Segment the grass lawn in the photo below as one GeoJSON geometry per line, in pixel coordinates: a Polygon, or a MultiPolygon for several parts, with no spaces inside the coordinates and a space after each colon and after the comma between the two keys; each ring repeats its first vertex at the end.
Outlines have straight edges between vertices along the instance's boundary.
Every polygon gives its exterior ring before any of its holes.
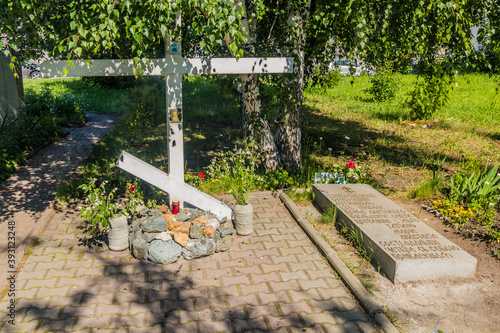
{"type": "Polygon", "coordinates": [[[320,161],[325,166],[332,161],[347,160],[352,156],[356,157],[369,173],[373,175],[379,189],[404,195],[431,173],[424,170],[437,165],[446,156],[445,170],[456,170],[466,158],[474,158],[484,164],[489,160],[496,164],[500,162],[500,97],[495,90],[497,86],[487,75],[467,74],[458,78],[450,96],[450,102],[434,116],[434,120],[415,122],[405,121],[407,112],[404,106],[406,96],[416,79],[414,75],[400,76],[400,88],[394,100],[384,103],[372,102],[369,95],[363,91],[369,87],[369,77],[343,78],[337,87],[325,91],[310,89],[305,91],[304,132],[304,147],[309,157],[320,161]]]}

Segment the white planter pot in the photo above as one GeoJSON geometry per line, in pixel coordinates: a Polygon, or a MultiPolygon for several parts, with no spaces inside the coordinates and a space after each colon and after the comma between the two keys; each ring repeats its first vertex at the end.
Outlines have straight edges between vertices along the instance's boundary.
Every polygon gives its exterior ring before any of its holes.
{"type": "Polygon", "coordinates": [[[235,225],[236,234],[244,236],[249,235],[253,232],[253,208],[251,204],[245,205],[235,205],[234,209],[235,225]]]}
{"type": "Polygon", "coordinates": [[[129,231],[127,218],[124,216],[119,216],[109,220],[110,230],[108,234],[108,239],[109,243],[108,245],[110,250],[115,251],[123,251],[129,247],[129,231]]]}

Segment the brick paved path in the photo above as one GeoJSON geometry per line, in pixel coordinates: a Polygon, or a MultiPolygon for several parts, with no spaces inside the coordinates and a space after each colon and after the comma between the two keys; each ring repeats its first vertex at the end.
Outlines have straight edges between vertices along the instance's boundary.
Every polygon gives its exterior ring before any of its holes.
{"type": "Polygon", "coordinates": [[[15,330],[4,318],[9,299],[6,295],[0,303],[1,320],[0,329],[7,332],[43,332],[47,331],[90,332],[107,329],[117,332],[259,332],[263,331],[284,332],[379,332],[339,280],[278,199],[273,197],[269,191],[251,194],[250,201],[254,207],[254,234],[244,237],[238,237],[229,251],[193,260],[182,260],[169,265],[158,265],[134,259],[128,251],[112,252],[104,248],[91,250],[78,245],[79,225],[81,225],[77,212],[57,213],[19,273],[16,282],[16,321],[15,330]]]}
{"type": "MultiPolygon", "coordinates": [[[[7,180],[0,182],[0,276],[4,273],[7,260],[7,249],[8,221],[14,221],[16,225],[16,245],[18,246],[35,226],[42,213],[54,198],[55,187],[44,187],[60,180],[69,178],[71,175],[89,154],[104,134],[112,128],[117,118],[116,116],[97,114],[87,114],[89,119],[85,126],[73,129],[67,136],[45,148],[28,161],[27,165],[19,168],[14,175],[7,180]],[[29,188],[40,188],[36,190],[24,191],[11,191],[29,188]]],[[[22,257],[22,253],[17,253],[19,261],[22,257]]]]}

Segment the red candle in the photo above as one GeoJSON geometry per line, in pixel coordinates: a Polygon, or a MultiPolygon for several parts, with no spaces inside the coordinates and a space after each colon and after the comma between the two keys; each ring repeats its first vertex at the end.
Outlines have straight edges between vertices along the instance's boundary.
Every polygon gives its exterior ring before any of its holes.
{"type": "Polygon", "coordinates": [[[180,200],[173,200],[172,203],[172,213],[174,214],[178,214],[180,212],[179,201],[180,200]]]}

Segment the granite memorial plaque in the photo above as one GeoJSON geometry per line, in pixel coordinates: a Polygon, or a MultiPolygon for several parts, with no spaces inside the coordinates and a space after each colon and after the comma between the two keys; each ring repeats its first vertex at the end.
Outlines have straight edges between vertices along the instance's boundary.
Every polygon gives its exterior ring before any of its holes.
{"type": "Polygon", "coordinates": [[[370,186],[365,184],[315,184],[313,188],[317,203],[324,209],[333,204],[337,207],[337,220],[358,233],[365,249],[375,262],[379,264],[386,275],[394,283],[429,279],[448,278],[468,278],[474,276],[477,264],[477,260],[411,214],[370,186]]]}

